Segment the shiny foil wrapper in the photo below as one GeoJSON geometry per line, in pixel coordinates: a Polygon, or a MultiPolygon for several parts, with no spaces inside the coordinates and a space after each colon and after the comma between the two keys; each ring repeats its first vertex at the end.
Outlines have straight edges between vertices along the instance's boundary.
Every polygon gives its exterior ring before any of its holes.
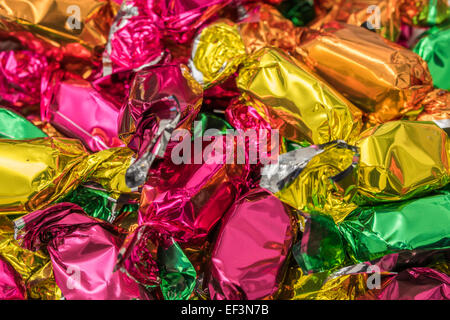
{"type": "Polygon", "coordinates": [[[450,91],[437,89],[430,92],[427,96],[422,102],[423,111],[419,115],[416,120],[423,121],[433,121],[440,127],[445,130],[449,135],[450,123],[450,91]]]}
{"type": "Polygon", "coordinates": [[[190,163],[175,164],[171,159],[172,149],[167,150],[165,159],[157,163],[151,170],[147,181],[142,189],[139,212],[138,226],[129,237],[121,250],[122,254],[119,260],[119,265],[127,270],[130,275],[141,283],[148,285],[155,285],[159,283],[156,262],[154,258],[159,247],[166,248],[173,238],[182,248],[195,248],[199,249],[205,246],[207,236],[239,195],[246,187],[249,172],[248,165],[226,164],[224,160],[211,163],[195,162],[196,157],[200,156],[216,143],[222,143],[219,138],[218,142],[213,142],[197,145],[185,137],[191,148],[190,163]]]}
{"type": "Polygon", "coordinates": [[[98,57],[107,41],[109,30],[119,6],[115,1],[94,1],[76,0],[69,2],[58,0],[54,1],[46,0],[37,0],[29,2],[25,7],[22,2],[15,0],[9,0],[4,2],[0,8],[0,30],[4,30],[9,32],[14,31],[26,30],[35,33],[53,45],[58,47],[70,44],[75,51],[81,52],[92,57],[98,57]]]}
{"type": "Polygon", "coordinates": [[[449,154],[450,155],[449,139],[446,133],[435,124],[427,122],[393,121],[378,126],[363,132],[357,144],[360,150],[360,158],[358,172],[358,194],[354,200],[358,203],[370,203],[396,201],[423,195],[433,190],[445,186],[450,180],[449,154]]]}
{"type": "Polygon", "coordinates": [[[402,22],[409,25],[418,26],[431,26],[438,25],[444,22],[450,18],[450,4],[445,0],[435,0],[431,1],[425,0],[400,0],[398,6],[399,6],[402,22]]]}
{"type": "Polygon", "coordinates": [[[304,271],[309,273],[337,269],[351,264],[374,260],[388,254],[410,250],[433,250],[448,249],[450,245],[448,236],[450,216],[449,205],[450,197],[448,188],[426,197],[371,207],[360,207],[355,210],[337,225],[328,217],[323,215],[312,215],[307,221],[301,243],[297,244],[293,252],[296,260],[304,271]]]}
{"type": "Polygon", "coordinates": [[[29,50],[9,50],[0,52],[0,89],[1,99],[6,101],[14,107],[20,107],[28,105],[38,105],[40,101],[41,78],[43,73],[47,70],[48,66],[47,58],[43,55],[29,50]]]}
{"type": "Polygon", "coordinates": [[[293,52],[297,45],[297,32],[295,27],[291,21],[286,18],[275,8],[267,4],[261,3],[246,6],[246,18],[239,22],[239,31],[246,48],[247,53],[251,54],[260,49],[267,46],[273,46],[289,52],[293,52]]]}
{"type": "Polygon", "coordinates": [[[359,159],[357,148],[349,145],[342,141],[337,141],[322,145],[314,145],[297,149],[280,155],[277,163],[264,166],[261,172],[260,186],[268,190],[281,200],[296,209],[305,212],[321,212],[331,215],[336,222],[340,221],[357,206],[349,202],[352,198],[357,179],[355,169],[359,159]],[[343,195],[336,186],[337,182],[346,190],[343,195]]]}
{"type": "Polygon", "coordinates": [[[450,82],[448,78],[450,71],[450,24],[445,27],[440,28],[436,27],[428,30],[414,47],[413,51],[422,57],[426,61],[432,77],[434,86],[443,89],[450,90],[450,82]]]}
{"type": "Polygon", "coordinates": [[[392,41],[396,41],[400,35],[401,19],[399,5],[397,0],[340,0],[331,2],[333,4],[331,8],[317,6],[316,9],[317,18],[307,25],[314,29],[318,29],[331,22],[336,21],[360,27],[364,27],[379,34],[385,38],[392,41]]]}
{"type": "Polygon", "coordinates": [[[0,193],[2,197],[0,204],[0,214],[21,214],[30,212],[47,206],[59,199],[74,189],[83,182],[91,181],[97,183],[110,192],[112,197],[117,198],[123,193],[128,193],[132,191],[125,185],[125,173],[131,162],[132,150],[125,148],[117,148],[105,150],[89,156],[79,141],[65,138],[39,138],[31,140],[0,140],[1,161],[0,170],[3,177],[0,184],[0,193]]]}
{"type": "MultiPolygon", "coordinates": [[[[0,282],[7,280],[15,289],[8,293],[9,298],[13,292],[15,298],[22,298],[46,300],[59,300],[61,297],[61,292],[54,279],[52,266],[48,254],[41,250],[36,251],[32,251],[22,248],[14,238],[15,231],[13,222],[5,216],[0,216],[0,262],[8,273],[8,277],[0,279],[0,282]],[[10,282],[14,280],[15,286],[10,282]]],[[[3,291],[0,295],[5,294],[3,291]]]]}
{"type": "Polygon", "coordinates": [[[0,138],[5,139],[15,139],[19,140],[24,139],[41,138],[47,136],[45,133],[25,118],[18,114],[8,109],[4,108],[0,108],[0,138]]]}
{"type": "Polygon", "coordinates": [[[367,266],[360,268],[356,266],[355,270],[339,275],[340,270],[331,275],[325,272],[303,276],[298,280],[293,282],[292,286],[284,292],[285,296],[281,299],[304,300],[448,300],[449,296],[448,292],[449,288],[448,275],[432,268],[426,267],[413,267],[396,272],[390,272],[382,271],[379,275],[379,288],[375,288],[374,277],[374,270],[367,271],[367,266]],[[289,295],[285,294],[289,291],[289,295]]]}
{"type": "Polygon", "coordinates": [[[48,104],[44,102],[41,105],[41,117],[44,121],[48,121],[60,131],[70,137],[80,139],[89,150],[94,152],[110,148],[124,146],[118,135],[118,119],[120,107],[115,101],[95,89],[88,81],[81,79],[70,79],[60,83],[56,83],[54,88],[50,89],[52,94],[48,104]]]}
{"type": "Polygon", "coordinates": [[[133,82],[127,103],[122,107],[119,117],[120,137],[132,149],[137,152],[138,156],[137,160],[130,168],[127,173],[127,183],[131,188],[144,184],[149,170],[153,162],[157,157],[162,158],[170,140],[172,132],[176,128],[190,129],[190,125],[195,118],[201,106],[203,92],[201,86],[192,77],[184,65],[168,64],[146,68],[137,73],[133,82]]]}
{"type": "Polygon", "coordinates": [[[206,88],[211,86],[225,79],[235,72],[239,65],[246,58],[246,51],[240,35],[238,31],[238,27],[228,20],[224,20],[212,24],[202,29],[193,41],[191,57],[189,62],[189,66],[192,74],[195,79],[206,88]]]}
{"type": "Polygon", "coordinates": [[[224,217],[211,258],[211,271],[209,285],[209,290],[212,300],[256,300],[269,298],[277,291],[281,275],[284,273],[285,261],[295,235],[295,223],[290,216],[290,209],[274,196],[261,189],[254,189],[237,200],[224,217]]]}
{"type": "Polygon", "coordinates": [[[79,206],[68,203],[61,203],[40,211],[36,211],[14,221],[16,232],[16,237],[22,246],[29,250],[36,250],[40,248],[46,248],[51,258],[56,281],[64,297],[69,300],[106,299],[116,300],[141,299],[146,299],[145,293],[134,280],[119,271],[114,271],[115,263],[119,248],[123,240],[123,233],[111,225],[88,216],[84,212],[79,206]]]}
{"type": "Polygon", "coordinates": [[[385,40],[376,34],[366,29],[344,24],[333,23],[324,27],[319,35],[313,31],[312,36],[308,35],[308,31],[304,31],[303,36],[307,41],[301,41],[294,55],[305,62],[312,69],[339,92],[367,114],[366,121],[371,125],[401,118],[406,114],[419,109],[421,101],[432,88],[432,80],[426,64],[419,56],[407,49],[385,40]]]}
{"type": "Polygon", "coordinates": [[[0,255],[0,300],[23,300],[26,298],[26,294],[25,289],[21,281],[20,275],[10,266],[8,262],[4,261],[0,255]]]}
{"type": "Polygon", "coordinates": [[[242,91],[245,97],[272,128],[278,130],[281,136],[295,142],[307,141],[313,143],[323,143],[339,139],[353,141],[359,133],[361,112],[341,95],[321,79],[313,74],[304,64],[291,58],[280,50],[275,48],[264,48],[252,54],[240,69],[237,81],[238,88],[242,91]]]}
{"type": "Polygon", "coordinates": [[[145,2],[138,0],[124,0],[118,12],[110,29],[109,37],[103,55],[103,74],[106,75],[122,70],[129,70],[136,69],[149,64],[153,64],[161,59],[164,51],[161,41],[161,31],[155,18],[150,15],[146,12],[145,2]]]}

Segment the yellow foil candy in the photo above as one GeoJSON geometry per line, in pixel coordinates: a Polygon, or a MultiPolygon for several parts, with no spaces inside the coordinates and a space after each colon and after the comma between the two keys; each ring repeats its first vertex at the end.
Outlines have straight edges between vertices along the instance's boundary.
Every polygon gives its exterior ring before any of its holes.
{"type": "Polygon", "coordinates": [[[14,227],[12,222],[6,216],[0,216],[0,256],[8,262],[22,277],[27,293],[28,299],[53,300],[59,300],[61,297],[61,292],[55,281],[53,274],[52,265],[49,256],[40,250],[35,252],[30,251],[22,248],[14,238],[14,227]]]}
{"type": "Polygon", "coordinates": [[[0,214],[24,214],[44,207],[56,201],[83,182],[92,181],[100,184],[116,198],[123,192],[132,192],[125,184],[125,173],[130,163],[133,152],[127,148],[113,148],[89,155],[78,140],[59,138],[41,138],[25,141],[0,139],[0,174],[2,178],[0,182],[0,214]]]}
{"type": "Polygon", "coordinates": [[[244,92],[243,96],[270,125],[274,129],[280,129],[280,135],[292,141],[299,142],[306,140],[312,143],[319,144],[338,139],[346,140],[351,143],[358,135],[361,124],[360,120],[361,112],[347,100],[325,82],[315,75],[303,64],[291,58],[280,50],[276,48],[263,48],[251,55],[241,68],[237,80],[237,84],[240,90],[244,92]]]}
{"type": "Polygon", "coordinates": [[[226,78],[236,71],[237,67],[244,59],[246,54],[244,45],[236,26],[230,21],[225,20],[210,25],[202,30],[194,41],[191,57],[189,64],[193,77],[206,88],[209,87],[226,78]]]}
{"type": "Polygon", "coordinates": [[[449,166],[450,150],[450,143],[447,134],[435,124],[431,122],[397,121],[392,121],[368,130],[361,134],[361,139],[356,143],[360,150],[358,198],[356,202],[378,202],[402,200],[421,195],[427,192],[444,186],[450,182],[450,170],[449,166]]]}
{"type": "Polygon", "coordinates": [[[366,29],[344,24],[335,23],[317,35],[308,38],[308,31],[304,31],[304,40],[294,53],[295,57],[301,59],[320,76],[367,114],[367,121],[372,125],[400,118],[409,112],[420,108],[420,103],[427,93],[432,90],[432,80],[427,65],[418,55],[407,49],[393,43],[366,29]]]}

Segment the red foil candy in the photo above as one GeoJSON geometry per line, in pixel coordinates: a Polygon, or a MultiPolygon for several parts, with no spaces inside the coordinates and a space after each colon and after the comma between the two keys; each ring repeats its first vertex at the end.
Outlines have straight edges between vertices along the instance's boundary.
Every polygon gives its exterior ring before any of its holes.
{"type": "Polygon", "coordinates": [[[78,300],[93,299],[97,300],[136,299],[146,299],[145,294],[136,282],[120,271],[114,271],[117,256],[124,237],[124,233],[109,223],[88,216],[79,206],[69,203],[60,203],[46,209],[33,212],[15,221],[16,237],[24,248],[35,251],[42,247],[46,248],[51,258],[55,280],[64,297],[69,300],[78,300]]]}
{"type": "Polygon", "coordinates": [[[267,299],[278,290],[279,280],[283,273],[283,267],[294,237],[293,220],[289,215],[290,209],[275,197],[262,189],[256,189],[239,198],[223,219],[211,260],[211,274],[209,288],[212,299],[243,300],[267,299]]]}

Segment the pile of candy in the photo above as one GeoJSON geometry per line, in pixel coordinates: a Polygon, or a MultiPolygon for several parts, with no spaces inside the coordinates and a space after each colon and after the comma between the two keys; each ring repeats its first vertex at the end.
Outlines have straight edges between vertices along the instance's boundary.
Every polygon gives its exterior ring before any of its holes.
{"type": "Polygon", "coordinates": [[[9,0],[0,2],[0,299],[196,299],[450,299],[450,288],[450,102],[450,2],[442,0],[41,0],[31,1],[9,0]]]}

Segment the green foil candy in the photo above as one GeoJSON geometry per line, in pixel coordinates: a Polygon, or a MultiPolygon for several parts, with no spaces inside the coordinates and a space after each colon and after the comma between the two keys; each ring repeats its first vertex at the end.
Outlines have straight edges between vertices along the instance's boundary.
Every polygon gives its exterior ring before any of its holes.
{"type": "Polygon", "coordinates": [[[113,223],[116,218],[126,211],[138,211],[138,204],[119,204],[117,200],[111,197],[107,191],[101,189],[88,186],[80,186],[57,202],[68,202],[76,204],[83,208],[84,211],[90,216],[101,219],[108,222],[113,223]]]}
{"type": "Polygon", "coordinates": [[[45,133],[35,126],[25,118],[8,109],[0,108],[0,138],[7,139],[13,139],[17,140],[28,139],[43,137],[48,137],[45,133]]]}
{"type": "Polygon", "coordinates": [[[435,87],[443,89],[450,90],[450,24],[448,24],[444,27],[434,27],[428,30],[412,50],[422,57],[427,62],[433,81],[435,87]]]}
{"type": "Polygon", "coordinates": [[[349,265],[372,260],[382,257],[388,254],[419,249],[423,250],[442,249],[450,248],[450,188],[448,187],[429,196],[421,198],[375,206],[357,208],[340,223],[335,225],[329,216],[321,215],[311,215],[306,224],[301,244],[297,244],[293,250],[294,256],[303,271],[310,273],[336,269],[349,265]]]}
{"type": "Polygon", "coordinates": [[[315,18],[315,13],[313,5],[314,5],[312,0],[285,0],[278,6],[278,10],[296,26],[305,26],[311,21],[315,18]]]}

